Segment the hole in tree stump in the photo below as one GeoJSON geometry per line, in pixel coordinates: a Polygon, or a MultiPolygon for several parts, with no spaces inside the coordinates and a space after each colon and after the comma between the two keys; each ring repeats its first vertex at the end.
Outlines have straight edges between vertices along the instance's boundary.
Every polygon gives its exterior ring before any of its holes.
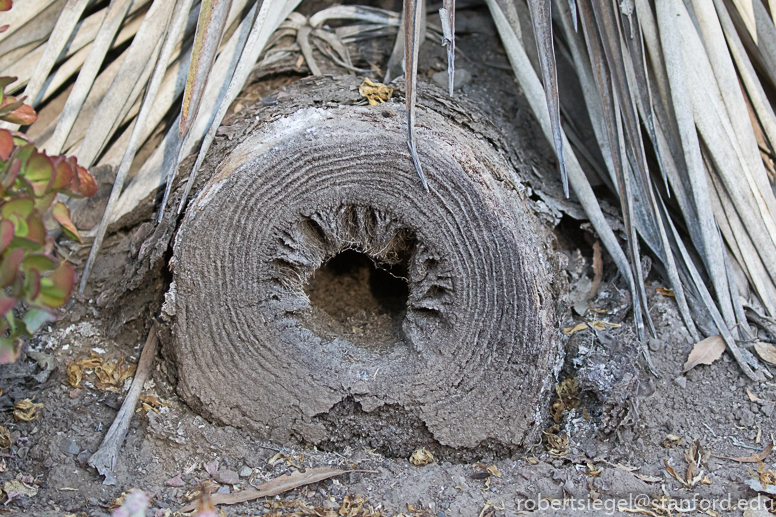
{"type": "Polygon", "coordinates": [[[305,290],[310,300],[313,316],[310,323],[316,333],[338,334],[358,346],[376,349],[386,348],[405,340],[402,325],[406,312],[409,291],[408,280],[409,253],[404,253],[401,262],[392,265],[376,262],[366,254],[349,248],[331,258],[308,279],[305,290]]]}
{"type": "Polygon", "coordinates": [[[175,319],[170,350],[178,368],[178,393],[197,411],[222,423],[254,430],[257,435],[284,443],[291,441],[334,447],[356,442],[401,456],[419,446],[431,446],[451,457],[464,450],[506,451],[535,442],[546,425],[546,405],[562,356],[556,314],[558,284],[553,279],[551,235],[531,212],[527,199],[508,179],[515,175],[509,164],[490,143],[431,110],[424,111],[418,122],[418,149],[430,190],[421,187],[407,147],[404,106],[386,104],[379,107],[350,106],[302,109],[259,128],[226,156],[188,209],[175,240],[174,286],[167,298],[175,319]],[[407,279],[407,284],[390,276],[380,268],[407,279]]]}

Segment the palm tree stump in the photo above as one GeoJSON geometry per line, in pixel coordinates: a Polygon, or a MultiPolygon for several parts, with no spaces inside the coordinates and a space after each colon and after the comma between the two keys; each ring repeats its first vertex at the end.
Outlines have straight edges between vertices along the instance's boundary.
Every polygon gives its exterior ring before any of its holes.
{"type": "Polygon", "coordinates": [[[168,311],[175,315],[171,346],[179,378],[178,392],[194,409],[215,420],[255,431],[259,436],[283,442],[294,440],[321,446],[343,444],[353,438],[400,455],[424,444],[458,449],[516,447],[535,439],[545,424],[548,398],[561,360],[556,318],[557,292],[551,233],[540,223],[513,182],[514,174],[502,156],[485,140],[431,109],[420,110],[417,132],[419,153],[430,191],[423,190],[406,146],[406,115],[402,105],[308,107],[257,128],[225,157],[190,205],[174,241],[174,283],[168,297],[168,311]]]}

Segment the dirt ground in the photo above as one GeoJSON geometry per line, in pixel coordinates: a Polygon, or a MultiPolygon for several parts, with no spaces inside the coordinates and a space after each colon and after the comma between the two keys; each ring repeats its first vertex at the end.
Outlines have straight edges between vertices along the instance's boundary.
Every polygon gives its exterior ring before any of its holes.
{"type": "MultiPolygon", "coordinates": [[[[280,496],[220,508],[230,517],[299,512],[307,505],[349,515],[342,502],[351,493],[369,500],[359,515],[431,515],[442,517],[537,515],[601,515],[647,507],[655,515],[679,514],[744,515],[744,504],[758,495],[747,485],[759,465],[731,460],[762,451],[776,436],[776,380],[751,383],[727,354],[712,364],[680,373],[694,343],[680,320],[674,300],[656,291],[664,283],[654,269],[647,278],[650,311],[658,333],[648,344],[658,378],[649,372],[635,345],[629,299],[616,272],[604,255],[604,281],[590,307],[583,317],[572,311],[558,326],[567,329],[584,321],[605,320],[622,326],[581,330],[567,337],[565,366],[558,381],[567,380],[566,411],[546,407],[548,430],[541,442],[504,457],[479,457],[480,463],[435,461],[421,467],[355,437],[333,436],[328,450],[258,441],[239,429],[214,425],[193,412],[177,398],[162,357],[158,356],[116,467],[117,486],[106,486],[86,461],[97,448],[118,411],[129,384],[127,367],[136,363],[151,322],[146,313],[126,311],[118,325],[114,313],[109,320],[100,307],[99,294],[72,302],[61,320],[32,339],[21,361],[0,368],[0,424],[10,430],[10,448],[0,450],[0,483],[24,481],[31,495],[17,495],[0,507],[0,512],[39,517],[72,515],[98,517],[109,515],[114,500],[130,489],[139,488],[154,496],[147,516],[167,517],[188,503],[187,495],[204,479],[215,479],[222,494],[250,488],[297,469],[323,466],[376,471],[372,473],[352,473],[293,490],[280,496]],[[44,405],[36,418],[28,422],[15,420],[12,405],[27,398],[44,405]],[[669,469],[686,480],[688,450],[696,443],[702,460],[688,484],[670,476],[669,469]],[[70,364],[85,364],[79,388],[73,387],[75,369],[70,364]],[[279,502],[297,501],[284,509],[279,502]],[[102,378],[92,372],[102,367],[102,378]]],[[[365,345],[393,341],[401,320],[401,286],[373,271],[368,263],[356,261],[320,272],[308,291],[316,307],[331,316],[332,332],[366,332],[365,345]],[[357,304],[337,302],[336,290],[348,291],[357,304]],[[383,296],[375,296],[374,284],[382,285],[383,296]],[[369,325],[386,331],[371,335],[369,325]]],[[[499,91],[517,92],[486,12],[482,7],[459,11],[466,30],[461,30],[459,66],[471,75],[458,91],[500,105],[500,113],[514,124],[533,128],[524,101],[507,101],[499,91]]],[[[589,288],[595,235],[578,219],[579,209],[573,202],[554,201],[558,182],[536,182],[545,174],[554,174],[545,144],[525,152],[536,167],[531,185],[538,203],[547,206],[543,218],[556,229],[560,251],[568,257],[567,273],[572,290],[589,288]]],[[[136,234],[122,232],[107,239],[100,275],[120,268],[136,234]]],[[[422,50],[421,75],[433,81],[433,74],[443,70],[444,49],[428,41],[422,50]]],[[[267,77],[247,91],[239,103],[269,97],[271,90],[297,76],[289,74],[267,77]]],[[[370,55],[386,60],[391,41],[383,37],[370,55]]],[[[776,454],[765,458],[764,469],[776,470],[776,454]]]]}

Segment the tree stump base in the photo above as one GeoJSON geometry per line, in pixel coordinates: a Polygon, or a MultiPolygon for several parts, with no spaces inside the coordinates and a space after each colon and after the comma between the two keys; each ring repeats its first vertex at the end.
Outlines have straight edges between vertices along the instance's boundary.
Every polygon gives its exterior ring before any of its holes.
{"type": "Polygon", "coordinates": [[[175,239],[173,264],[174,279],[165,309],[175,315],[171,347],[179,378],[178,392],[194,409],[214,420],[255,431],[259,436],[282,442],[295,440],[324,447],[341,446],[355,439],[390,454],[405,455],[421,445],[455,449],[511,450],[535,440],[546,423],[547,404],[562,357],[556,317],[557,295],[551,233],[540,223],[513,182],[514,173],[501,155],[485,140],[430,109],[420,110],[417,131],[419,153],[430,191],[422,189],[406,145],[406,114],[401,103],[374,106],[338,106],[302,109],[258,128],[231,151],[190,205],[175,239]]]}

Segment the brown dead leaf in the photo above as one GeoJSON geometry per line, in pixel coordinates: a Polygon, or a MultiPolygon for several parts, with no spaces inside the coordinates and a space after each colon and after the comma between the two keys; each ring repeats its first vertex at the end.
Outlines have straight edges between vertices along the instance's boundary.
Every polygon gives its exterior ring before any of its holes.
{"type": "Polygon", "coordinates": [[[592,477],[597,477],[604,471],[603,467],[597,467],[589,460],[586,462],[587,466],[587,471],[581,471],[585,476],[592,477]]]}
{"type": "Polygon", "coordinates": [[[367,499],[362,496],[354,494],[348,494],[343,500],[338,512],[341,517],[352,517],[361,516],[366,512],[362,512],[362,508],[367,504],[367,499]]]}
{"type": "MultiPolygon", "coordinates": [[[[281,476],[259,486],[258,489],[244,490],[230,494],[211,494],[211,502],[216,505],[223,504],[237,504],[265,497],[271,497],[298,487],[322,481],[326,479],[348,473],[373,473],[377,474],[380,472],[367,470],[343,470],[327,467],[309,469],[305,472],[296,471],[290,474],[281,476]]],[[[185,514],[195,509],[197,505],[189,504],[178,511],[185,514]]]]}
{"type": "Polygon", "coordinates": [[[656,477],[652,476],[650,476],[634,473],[633,475],[637,478],[645,482],[650,483],[655,483],[662,482],[663,478],[656,477]]]}
{"type": "Polygon", "coordinates": [[[751,402],[763,402],[763,399],[761,399],[752,393],[751,390],[747,388],[746,390],[748,397],[751,402]]]}
{"type": "Polygon", "coordinates": [[[150,411],[158,413],[160,408],[169,406],[170,405],[160,399],[156,396],[152,395],[142,395],[138,398],[141,403],[141,407],[137,411],[145,415],[150,411]]]}
{"type": "Polygon", "coordinates": [[[566,411],[579,407],[580,403],[578,385],[577,380],[573,377],[568,377],[555,386],[556,395],[551,403],[550,411],[555,423],[559,423],[563,413],[566,411]]]}
{"type": "Polygon", "coordinates": [[[491,465],[486,468],[486,469],[491,475],[497,478],[499,478],[503,475],[495,465],[491,465]]]}
{"type": "Polygon", "coordinates": [[[268,464],[273,465],[281,461],[285,461],[289,467],[293,467],[300,470],[304,468],[302,465],[303,460],[303,456],[301,454],[294,456],[282,452],[278,452],[278,453],[268,460],[268,464]]]}
{"type": "Polygon", "coordinates": [[[5,426],[0,426],[0,449],[10,449],[11,445],[11,437],[10,432],[5,426]]]}
{"type": "Polygon", "coordinates": [[[600,243],[597,240],[593,245],[593,265],[594,277],[591,283],[590,290],[587,297],[588,300],[594,299],[597,294],[603,278],[603,265],[601,247],[600,243]]]}
{"type": "MultiPolygon", "coordinates": [[[[763,491],[770,493],[770,492],[767,488],[769,485],[776,486],[776,473],[770,470],[766,470],[763,462],[753,454],[752,457],[757,460],[758,466],[756,473],[749,469],[748,470],[749,474],[758,479],[763,491]]],[[[751,483],[747,483],[752,487],[751,483]]]]}
{"type": "Polygon", "coordinates": [[[596,329],[600,331],[603,331],[607,329],[607,327],[617,328],[621,327],[621,324],[613,323],[601,320],[596,320],[587,324],[596,329]]]}
{"type": "Polygon", "coordinates": [[[773,448],[773,444],[771,443],[766,446],[762,452],[745,457],[732,457],[713,455],[716,458],[739,462],[744,463],[756,463],[765,460],[769,455],[773,448]]]}
{"type": "Polygon", "coordinates": [[[586,323],[580,323],[573,327],[564,328],[563,331],[564,335],[571,335],[577,332],[582,331],[588,328],[586,323]]]}
{"type": "Polygon", "coordinates": [[[563,433],[559,435],[554,434],[558,431],[558,426],[553,426],[542,432],[547,438],[547,443],[548,453],[553,456],[564,456],[568,454],[569,450],[569,438],[567,434],[563,433]]]}
{"type": "Polygon", "coordinates": [[[17,479],[6,481],[3,486],[3,490],[8,497],[8,501],[6,503],[12,499],[21,495],[32,497],[36,496],[38,492],[38,487],[32,484],[25,483],[17,479]]]}
{"type": "Polygon", "coordinates": [[[377,105],[388,101],[392,96],[394,88],[384,84],[372,82],[369,78],[365,78],[361,85],[359,85],[359,92],[361,96],[366,98],[371,106],[377,105]]]}
{"type": "Polygon", "coordinates": [[[683,368],[682,373],[686,372],[699,364],[704,364],[709,365],[721,357],[726,348],[726,344],[722,337],[718,335],[714,335],[695,344],[683,368]]]}
{"type": "Polygon", "coordinates": [[[74,388],[79,388],[83,379],[86,375],[95,376],[94,386],[103,391],[119,392],[124,384],[124,381],[133,375],[136,369],[136,365],[124,366],[124,358],[106,360],[97,353],[92,351],[89,357],[77,359],[68,364],[66,371],[67,378],[70,385],[74,388]]]}
{"type": "Polygon", "coordinates": [[[44,404],[35,403],[29,399],[24,399],[15,404],[13,413],[14,417],[17,422],[28,422],[37,419],[39,415],[39,409],[45,407],[44,404]]]}
{"type": "Polygon", "coordinates": [[[665,448],[670,448],[683,445],[684,443],[679,436],[672,434],[668,434],[662,442],[661,445],[665,448]]]}
{"type": "Polygon", "coordinates": [[[767,362],[771,364],[776,365],[776,347],[768,343],[761,342],[757,342],[753,345],[756,351],[760,358],[767,362]]]}
{"type": "Polygon", "coordinates": [[[412,465],[419,466],[424,466],[434,462],[434,458],[432,454],[428,449],[424,448],[419,448],[413,452],[409,460],[412,465]]]}
{"type": "Polygon", "coordinates": [[[664,287],[660,287],[655,290],[664,297],[669,297],[674,298],[675,296],[673,289],[664,287]]]}

